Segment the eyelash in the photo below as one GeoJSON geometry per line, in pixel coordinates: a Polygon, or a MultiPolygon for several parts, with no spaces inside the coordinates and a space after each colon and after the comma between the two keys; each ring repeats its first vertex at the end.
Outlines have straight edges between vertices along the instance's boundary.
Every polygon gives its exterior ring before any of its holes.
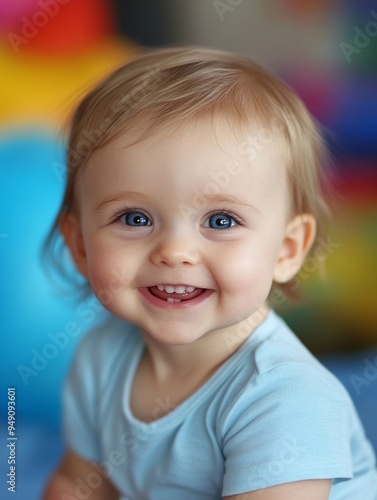
{"type": "Polygon", "coordinates": [[[232,219],[237,223],[235,224],[243,227],[244,223],[240,217],[231,211],[227,209],[223,208],[225,209],[216,210],[212,212],[207,215],[207,220],[211,217],[217,215],[224,215],[232,219]]]}
{"type": "MultiPolygon", "coordinates": [[[[138,212],[143,213],[148,219],[152,220],[151,218],[145,211],[134,206],[127,206],[129,207],[124,207],[118,211],[111,219],[111,223],[115,223],[119,221],[121,217],[131,213],[138,212]]],[[[223,209],[216,210],[207,214],[206,220],[215,215],[225,215],[235,221],[237,225],[242,226],[245,224],[240,217],[233,212],[225,208],[223,209]]]]}
{"type": "Polygon", "coordinates": [[[119,222],[120,218],[128,214],[136,212],[139,212],[143,214],[149,219],[151,220],[151,218],[145,211],[134,206],[127,206],[129,207],[124,207],[121,209],[112,217],[111,222],[112,223],[119,222]]]}

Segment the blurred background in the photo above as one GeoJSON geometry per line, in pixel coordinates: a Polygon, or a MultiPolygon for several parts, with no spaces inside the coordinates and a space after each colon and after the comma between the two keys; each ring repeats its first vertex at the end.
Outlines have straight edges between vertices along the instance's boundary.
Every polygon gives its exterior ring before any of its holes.
{"type": "Polygon", "coordinates": [[[16,387],[17,459],[16,498],[31,500],[40,498],[46,478],[58,461],[63,449],[60,425],[60,389],[76,345],[83,333],[102,317],[103,310],[93,298],[83,300],[62,295],[49,280],[40,253],[43,241],[59,207],[65,182],[65,156],[62,129],[79,98],[101,77],[145,48],[189,43],[233,50],[251,57],[280,76],[297,91],[322,126],[332,152],[336,205],[333,219],[317,253],[306,262],[296,281],[305,297],[296,305],[276,294],[270,299],[303,341],[345,384],[358,409],[370,438],[377,449],[375,418],[377,411],[377,27],[377,6],[375,1],[361,0],[159,0],[0,0],[0,168],[1,176],[0,263],[1,267],[0,294],[1,326],[0,349],[0,418],[0,497],[7,497],[6,475],[9,471],[7,441],[7,387],[16,387]],[[326,264],[326,280],[320,278],[320,260],[326,264]]]}

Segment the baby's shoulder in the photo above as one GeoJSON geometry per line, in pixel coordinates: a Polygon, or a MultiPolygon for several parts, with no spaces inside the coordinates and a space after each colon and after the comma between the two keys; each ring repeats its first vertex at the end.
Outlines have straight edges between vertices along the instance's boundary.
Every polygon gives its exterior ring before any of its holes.
{"type": "Polygon", "coordinates": [[[321,399],[336,397],[348,406],[349,396],[345,389],[336,377],[324,367],[291,330],[282,319],[275,314],[269,332],[254,343],[250,342],[248,361],[249,367],[243,391],[247,393],[252,391],[254,395],[258,394],[262,397],[275,396],[277,392],[281,395],[285,394],[297,401],[297,396],[312,398],[316,395],[321,399]]]}
{"type": "Polygon", "coordinates": [[[217,412],[219,435],[232,436],[235,429],[246,429],[250,426],[252,434],[258,427],[257,422],[261,423],[260,433],[270,425],[288,436],[298,434],[297,425],[301,426],[303,434],[311,431],[312,426],[316,426],[325,434],[326,429],[341,429],[346,434],[349,425],[355,428],[357,419],[351,399],[342,384],[313,356],[293,333],[283,323],[278,329],[272,329],[265,335],[254,341],[250,342],[239,370],[229,385],[232,390],[226,392],[232,396],[222,399],[221,411],[217,412]]]}

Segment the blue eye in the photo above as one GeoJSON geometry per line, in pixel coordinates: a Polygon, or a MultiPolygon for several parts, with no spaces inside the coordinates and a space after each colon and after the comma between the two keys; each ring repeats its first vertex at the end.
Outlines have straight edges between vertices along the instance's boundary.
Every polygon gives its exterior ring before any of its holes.
{"type": "Polygon", "coordinates": [[[217,230],[227,229],[237,224],[237,223],[234,218],[233,218],[229,215],[225,213],[216,213],[209,217],[206,222],[208,221],[208,226],[206,223],[206,227],[208,227],[212,229],[219,229],[217,230]]]}
{"type": "Polygon", "coordinates": [[[144,213],[136,211],[131,211],[133,212],[126,213],[121,216],[118,220],[123,223],[129,226],[138,227],[148,226],[152,224],[151,223],[149,219],[144,213]]]}

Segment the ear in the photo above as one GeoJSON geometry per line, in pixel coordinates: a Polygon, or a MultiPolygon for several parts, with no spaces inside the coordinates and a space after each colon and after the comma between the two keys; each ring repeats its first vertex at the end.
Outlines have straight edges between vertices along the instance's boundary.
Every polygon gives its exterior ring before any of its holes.
{"type": "Polygon", "coordinates": [[[274,281],[278,283],[287,283],[300,269],[306,256],[310,249],[314,241],[316,233],[316,222],[314,217],[310,214],[301,214],[296,216],[288,223],[283,241],[275,267],[274,274],[274,281]]]}
{"type": "Polygon", "coordinates": [[[65,242],[70,251],[71,255],[76,266],[79,271],[84,277],[88,278],[87,267],[87,258],[83,236],[82,234],[80,220],[74,213],[68,213],[62,215],[59,222],[59,226],[65,242]]]}

